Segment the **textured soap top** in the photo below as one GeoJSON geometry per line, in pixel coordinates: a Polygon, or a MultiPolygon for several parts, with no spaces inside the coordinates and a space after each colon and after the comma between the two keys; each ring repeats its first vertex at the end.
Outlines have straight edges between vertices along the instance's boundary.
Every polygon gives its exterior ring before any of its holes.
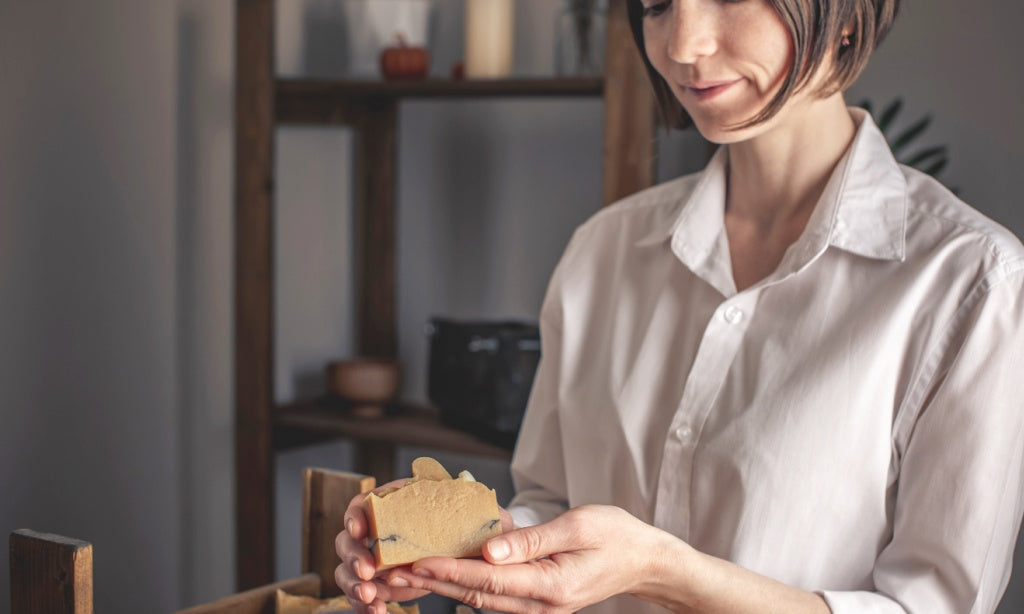
{"type": "Polygon", "coordinates": [[[422,458],[413,463],[414,478],[402,487],[368,495],[364,504],[370,524],[369,546],[376,559],[378,570],[409,564],[428,556],[445,556],[458,558],[479,556],[484,542],[502,532],[495,492],[465,473],[454,479],[433,459],[422,458]]]}

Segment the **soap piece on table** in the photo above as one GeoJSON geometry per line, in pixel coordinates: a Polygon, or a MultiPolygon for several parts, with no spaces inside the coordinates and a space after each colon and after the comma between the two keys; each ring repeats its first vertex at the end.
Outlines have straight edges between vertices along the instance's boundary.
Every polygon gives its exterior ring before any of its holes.
{"type": "MultiPolygon", "coordinates": [[[[324,614],[338,612],[355,611],[348,598],[341,596],[323,599],[307,596],[291,595],[278,588],[276,592],[276,614],[324,614]]],[[[417,604],[403,605],[389,601],[386,605],[388,614],[419,614],[419,608],[417,604]]]]}

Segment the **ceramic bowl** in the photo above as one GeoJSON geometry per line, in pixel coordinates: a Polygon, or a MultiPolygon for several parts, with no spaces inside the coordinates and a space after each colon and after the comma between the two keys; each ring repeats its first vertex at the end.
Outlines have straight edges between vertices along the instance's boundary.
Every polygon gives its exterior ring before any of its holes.
{"type": "Polygon", "coordinates": [[[331,393],[345,400],[362,404],[384,404],[394,399],[398,392],[400,373],[399,363],[395,360],[368,358],[354,358],[329,363],[326,369],[327,387],[331,393]]]}

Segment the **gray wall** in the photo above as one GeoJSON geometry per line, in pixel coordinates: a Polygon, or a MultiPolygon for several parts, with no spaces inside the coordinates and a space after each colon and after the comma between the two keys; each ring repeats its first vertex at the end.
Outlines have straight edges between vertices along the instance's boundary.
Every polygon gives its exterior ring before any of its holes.
{"type": "MultiPolygon", "coordinates": [[[[184,0],[139,3],[132,0],[0,0],[0,327],[0,530],[30,527],[88,539],[95,544],[97,611],[165,611],[231,591],[233,567],[231,334],[232,1],[184,0]]],[[[421,327],[430,315],[534,318],[549,273],[573,227],[598,207],[602,109],[597,101],[409,103],[402,107],[399,231],[400,354],[406,364],[405,395],[423,400],[426,346],[421,327]]],[[[907,0],[900,23],[849,99],[905,97],[909,118],[930,111],[937,119],[926,141],[949,144],[953,160],[945,178],[980,209],[1024,235],[1024,215],[1016,206],[1024,185],[1024,126],[1012,119],[1024,93],[1014,61],[1024,55],[1017,31],[1024,8],[1007,0],[986,14],[954,0],[907,0]]],[[[280,129],[276,389],[280,400],[318,390],[323,362],[351,352],[350,150],[348,130],[280,129]]],[[[287,74],[337,74],[342,63],[340,0],[286,0],[280,3],[278,70],[287,74]]],[[[297,572],[298,471],[307,464],[347,466],[351,450],[343,443],[283,454],[278,467],[279,576],[297,572]]],[[[544,74],[552,64],[554,1],[520,0],[517,73],[544,74]]],[[[461,45],[460,0],[438,0],[436,71],[445,74],[461,45]]],[[[699,165],[701,145],[691,136],[672,136],[660,146],[663,178],[699,165]]],[[[510,493],[504,464],[450,456],[497,486],[503,499],[510,493]]],[[[1002,612],[1024,610],[1024,581],[1015,581],[1002,612]]],[[[7,557],[0,557],[0,612],[9,607],[7,557]]],[[[403,463],[419,451],[403,450],[403,463]]]]}

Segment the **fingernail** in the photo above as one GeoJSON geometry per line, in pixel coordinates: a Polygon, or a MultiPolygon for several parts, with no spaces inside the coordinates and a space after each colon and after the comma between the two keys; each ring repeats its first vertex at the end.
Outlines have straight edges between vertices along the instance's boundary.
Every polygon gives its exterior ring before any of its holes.
{"type": "Polygon", "coordinates": [[[353,519],[348,519],[346,522],[346,528],[347,532],[351,534],[353,533],[353,529],[355,524],[353,519]]]}
{"type": "Polygon", "coordinates": [[[435,576],[427,569],[423,568],[414,568],[413,570],[416,575],[426,578],[431,579],[435,576]]]}
{"type": "Polygon", "coordinates": [[[355,588],[354,592],[355,592],[357,598],[365,603],[365,599],[363,595],[362,585],[357,585],[355,588]]]}
{"type": "Polygon", "coordinates": [[[404,578],[400,576],[394,576],[389,578],[388,582],[389,586],[402,588],[409,587],[410,585],[409,581],[404,578]]]}
{"type": "Polygon", "coordinates": [[[487,543],[488,552],[491,558],[498,561],[508,558],[510,554],[510,548],[508,544],[505,540],[497,540],[487,543]]]}

